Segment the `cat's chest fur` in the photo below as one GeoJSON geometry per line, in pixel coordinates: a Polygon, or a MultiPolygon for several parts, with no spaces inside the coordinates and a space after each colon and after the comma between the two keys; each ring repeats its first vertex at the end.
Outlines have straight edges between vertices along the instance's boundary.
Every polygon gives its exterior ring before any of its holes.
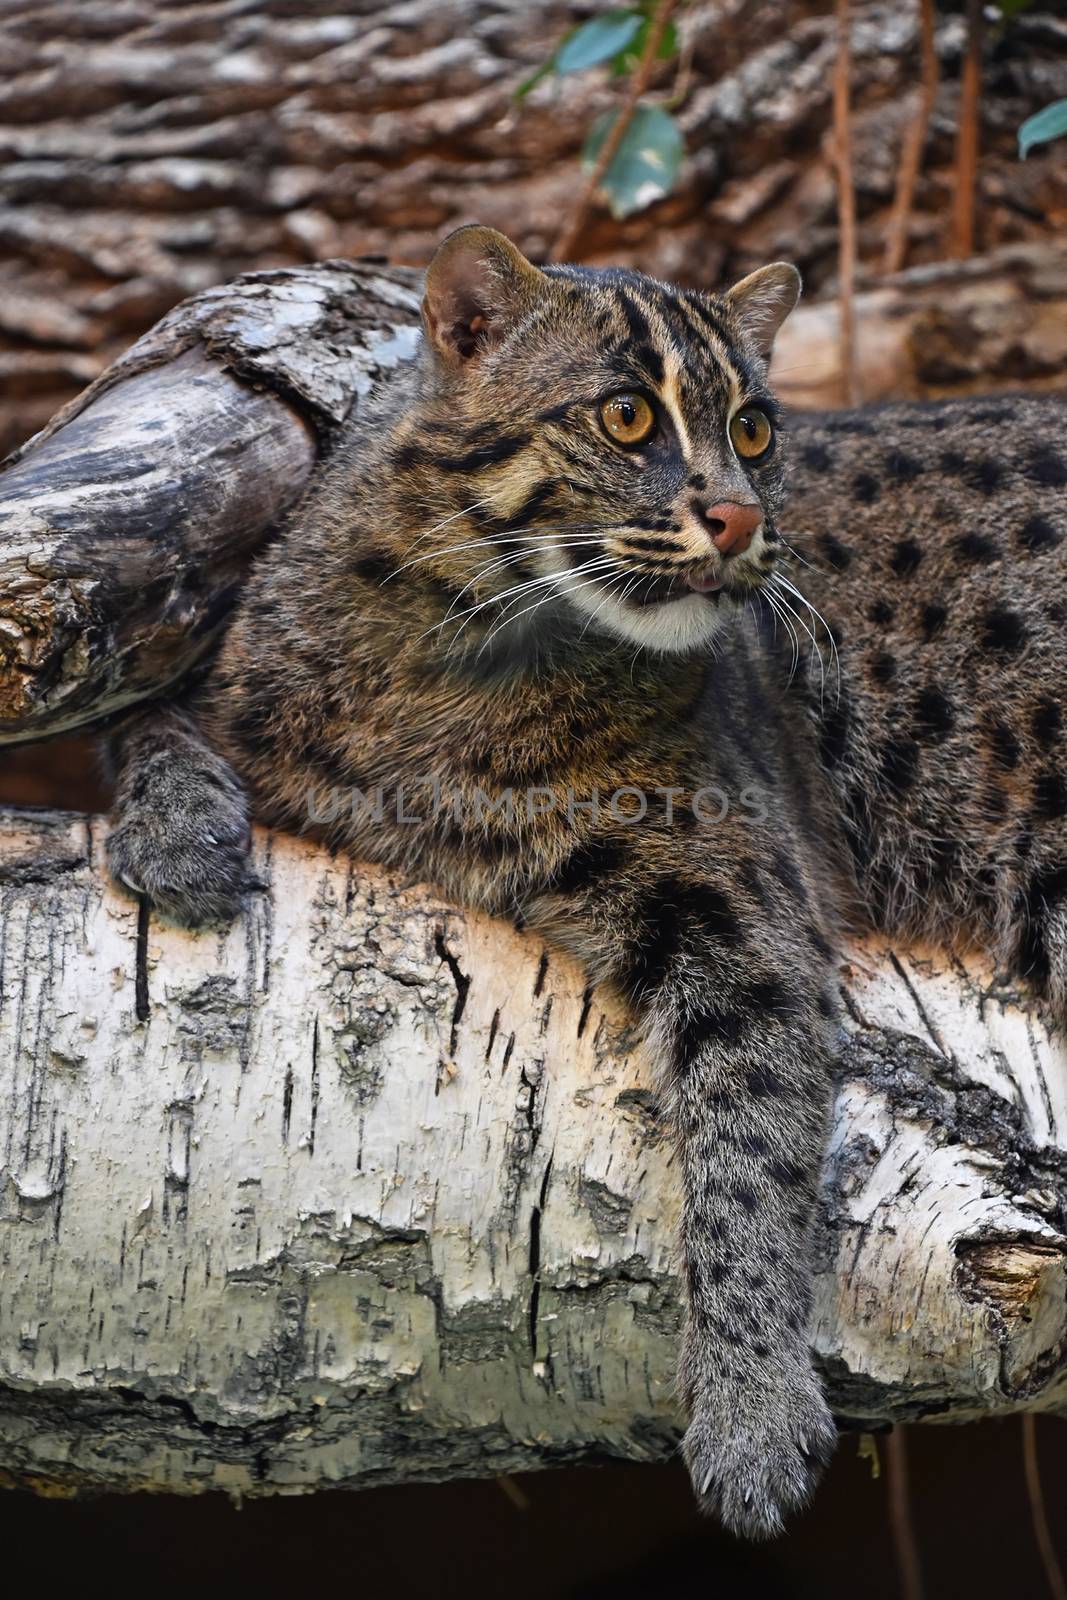
{"type": "Polygon", "coordinates": [[[276,619],[258,601],[274,586],[270,569],[254,579],[222,661],[228,691],[216,738],[247,783],[264,820],[317,833],[359,857],[430,877],[458,897],[494,908],[512,907],[558,880],[591,836],[618,838],[628,860],[685,839],[695,865],[710,859],[721,877],[750,872],[752,853],[815,842],[829,832],[810,727],[783,693],[783,661],[772,634],[744,616],[730,623],[717,658],[639,658],[608,640],[574,639],[531,661],[506,661],[496,669],[478,661],[443,667],[411,647],[424,613],[416,595],[406,608],[403,596],[341,654],[327,631],[319,643],[303,628],[300,643],[278,639],[276,619]]]}

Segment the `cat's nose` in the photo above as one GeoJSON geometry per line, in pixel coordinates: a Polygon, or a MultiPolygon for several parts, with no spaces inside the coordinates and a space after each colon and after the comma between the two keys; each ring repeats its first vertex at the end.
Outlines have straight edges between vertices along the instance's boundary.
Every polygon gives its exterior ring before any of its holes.
{"type": "Polygon", "coordinates": [[[722,555],[733,555],[742,553],[747,550],[763,516],[762,507],[757,504],[725,501],[706,507],[700,504],[695,507],[701,520],[710,533],[713,543],[722,555]]]}

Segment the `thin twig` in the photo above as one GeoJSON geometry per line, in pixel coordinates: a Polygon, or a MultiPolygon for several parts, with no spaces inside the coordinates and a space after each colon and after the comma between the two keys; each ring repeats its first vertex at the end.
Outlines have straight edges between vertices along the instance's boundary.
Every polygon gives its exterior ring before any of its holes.
{"type": "Polygon", "coordinates": [[[901,271],[906,258],[912,207],[930,120],[939,83],[939,63],[936,50],[934,0],[918,0],[920,31],[920,96],[916,115],[906,130],[902,143],[894,202],[888,225],[882,272],[888,275],[901,271]]]}
{"type": "Polygon", "coordinates": [[[1035,1538],[1038,1547],[1052,1600],[1067,1600],[1067,1584],[1052,1540],[1045,1507],[1037,1452],[1036,1421],[1034,1413],[1024,1413],[1022,1419],[1022,1433],[1024,1469],[1035,1538]]]}
{"type": "Polygon", "coordinates": [[[496,1479],[497,1484],[505,1496],[517,1510],[524,1513],[529,1511],[531,1507],[530,1497],[512,1475],[499,1475],[496,1479]]]}
{"type": "Polygon", "coordinates": [[[664,33],[677,7],[677,0],[659,0],[649,27],[641,57],[631,79],[626,97],[606,138],[569,222],[562,228],[553,246],[550,259],[557,262],[570,258],[592,207],[602,180],[621,144],[652,74],[664,33]]]}
{"type": "Polygon", "coordinates": [[[911,1513],[906,1434],[903,1425],[897,1424],[889,1434],[886,1443],[887,1484],[889,1521],[898,1572],[901,1600],[922,1600],[923,1584],[920,1558],[911,1513]]]}
{"type": "Polygon", "coordinates": [[[976,189],[979,141],[979,120],[983,18],[982,0],[967,0],[967,38],[962,68],[955,162],[955,188],[952,237],[952,253],[956,259],[966,259],[974,253],[976,189]]]}
{"type": "Polygon", "coordinates": [[[682,37],[675,80],[666,104],[669,110],[674,110],[683,104],[688,94],[691,80],[695,42],[693,34],[687,31],[682,37]]]}
{"type": "Polygon", "coordinates": [[[839,243],[839,304],[840,352],[845,400],[848,405],[858,405],[861,399],[857,372],[854,304],[854,288],[856,245],[855,234],[855,200],[852,165],[850,100],[850,0],[836,0],[837,48],[833,87],[833,134],[838,193],[839,243]]]}

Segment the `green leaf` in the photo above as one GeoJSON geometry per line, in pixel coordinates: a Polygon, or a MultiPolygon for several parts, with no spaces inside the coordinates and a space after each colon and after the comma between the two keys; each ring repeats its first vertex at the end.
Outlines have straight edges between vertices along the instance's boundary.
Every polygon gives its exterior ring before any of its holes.
{"type": "Polygon", "coordinates": [[[1041,111],[1027,119],[1018,130],[1019,151],[1021,159],[1025,159],[1030,149],[1035,145],[1052,140],[1067,134],[1067,99],[1063,99],[1047,106],[1041,111]]]}
{"type": "Polygon", "coordinates": [[[561,75],[586,69],[610,60],[630,44],[642,27],[642,16],[636,11],[611,11],[596,17],[579,27],[562,42],[553,59],[554,70],[561,75]]]}
{"type": "MultiPolygon", "coordinates": [[[[671,192],[676,182],[684,150],[682,136],[673,118],[659,106],[640,103],[601,181],[613,215],[619,220],[644,208],[671,192]]],[[[619,113],[607,111],[595,121],[586,139],[582,153],[582,169],[589,174],[595,166],[598,156],[619,113]]]]}
{"type": "MultiPolygon", "coordinates": [[[[639,62],[644,52],[651,21],[646,17],[632,41],[612,59],[611,69],[613,76],[622,76],[633,70],[639,62]]],[[[656,55],[656,60],[666,60],[676,53],[678,46],[678,32],[673,22],[669,22],[665,28],[656,55]]]]}

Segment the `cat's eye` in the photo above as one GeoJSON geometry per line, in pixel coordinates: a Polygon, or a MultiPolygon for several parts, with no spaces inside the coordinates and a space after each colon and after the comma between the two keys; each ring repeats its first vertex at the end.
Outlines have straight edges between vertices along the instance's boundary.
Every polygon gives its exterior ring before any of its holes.
{"type": "Polygon", "coordinates": [[[601,423],[607,434],[618,443],[626,447],[636,447],[648,441],[656,426],[655,415],[649,401],[639,394],[626,392],[614,395],[602,403],[600,410],[601,423]]]}
{"type": "Polygon", "coordinates": [[[745,406],[735,414],[730,423],[729,430],[731,442],[739,457],[753,461],[767,454],[774,440],[774,430],[769,418],[763,410],[754,406],[745,406]]]}

